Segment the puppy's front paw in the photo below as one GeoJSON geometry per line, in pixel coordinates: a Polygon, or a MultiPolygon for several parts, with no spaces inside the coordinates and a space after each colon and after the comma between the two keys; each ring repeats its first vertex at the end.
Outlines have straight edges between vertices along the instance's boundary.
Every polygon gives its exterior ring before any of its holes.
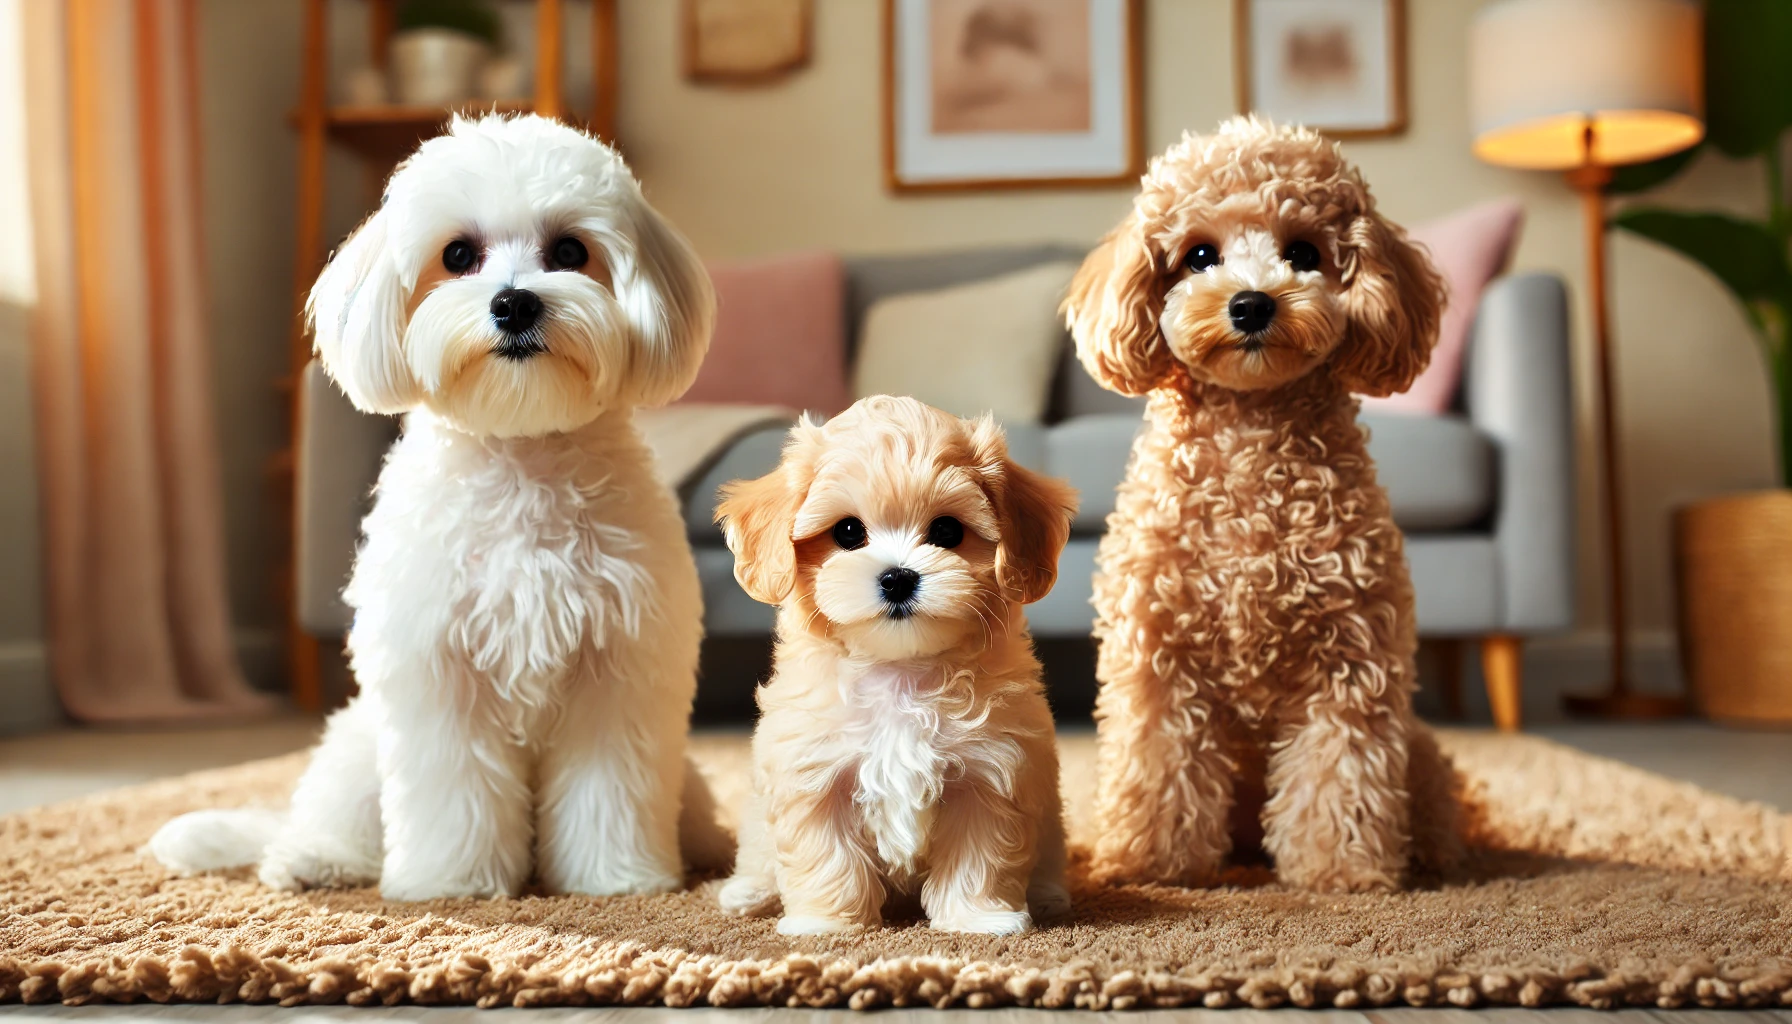
{"type": "Polygon", "coordinates": [[[1008,911],[996,910],[968,911],[932,920],[929,927],[938,930],[982,934],[1011,935],[1023,933],[1031,930],[1033,926],[1032,916],[1025,910],[1008,911]]]}
{"type": "Polygon", "coordinates": [[[776,888],[765,880],[737,875],[727,880],[718,893],[718,903],[727,912],[743,916],[766,916],[775,910],[780,901],[776,888]]]}
{"type": "Polygon", "coordinates": [[[778,919],[777,930],[779,934],[794,936],[838,934],[862,929],[865,925],[846,918],[806,916],[785,916],[778,919]]]}
{"type": "Polygon", "coordinates": [[[1064,885],[1054,882],[1037,883],[1029,889],[1027,895],[1028,910],[1035,919],[1046,919],[1061,916],[1071,911],[1071,899],[1068,891],[1064,885]]]}

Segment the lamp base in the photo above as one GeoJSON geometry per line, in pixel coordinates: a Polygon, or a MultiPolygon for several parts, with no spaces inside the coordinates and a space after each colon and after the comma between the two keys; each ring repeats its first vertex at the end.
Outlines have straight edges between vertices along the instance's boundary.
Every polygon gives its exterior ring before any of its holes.
{"type": "Polygon", "coordinates": [[[1685,717],[1691,713],[1688,703],[1684,698],[1675,696],[1640,694],[1623,691],[1615,691],[1595,696],[1568,695],[1564,697],[1564,705],[1569,714],[1576,717],[1627,720],[1656,720],[1685,717]]]}

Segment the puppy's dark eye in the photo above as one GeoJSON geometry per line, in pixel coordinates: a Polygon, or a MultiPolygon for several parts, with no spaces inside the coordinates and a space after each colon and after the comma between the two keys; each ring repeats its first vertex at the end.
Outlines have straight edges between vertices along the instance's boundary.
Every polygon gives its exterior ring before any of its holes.
{"type": "Polygon", "coordinates": [[[478,253],[472,244],[462,239],[456,239],[448,244],[443,251],[442,260],[445,269],[457,274],[466,272],[473,267],[477,260],[478,253]]]}
{"type": "Polygon", "coordinates": [[[588,253],[586,248],[577,238],[563,237],[554,242],[550,250],[549,256],[552,266],[557,269],[577,269],[584,266],[588,261],[588,253]]]}
{"type": "Polygon", "coordinates": [[[1306,272],[1318,269],[1321,261],[1321,254],[1315,245],[1302,239],[1287,244],[1282,256],[1297,272],[1306,272]]]}
{"type": "Polygon", "coordinates": [[[1221,262],[1221,256],[1218,247],[1210,243],[1201,243],[1192,248],[1184,259],[1185,266],[1190,270],[1196,273],[1201,273],[1221,262]]]}
{"type": "Polygon", "coordinates": [[[960,521],[950,516],[942,516],[935,519],[930,523],[927,534],[927,544],[948,549],[957,547],[964,540],[964,527],[960,521]]]}
{"type": "Polygon", "coordinates": [[[866,529],[862,521],[854,517],[847,517],[837,522],[832,529],[832,538],[842,549],[853,550],[862,547],[867,541],[866,529]]]}

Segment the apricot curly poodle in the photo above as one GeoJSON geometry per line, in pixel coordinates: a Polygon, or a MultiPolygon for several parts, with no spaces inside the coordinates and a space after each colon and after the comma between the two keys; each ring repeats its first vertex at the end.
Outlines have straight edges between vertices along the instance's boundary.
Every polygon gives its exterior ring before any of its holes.
{"type": "Polygon", "coordinates": [[[1095,592],[1098,641],[1099,834],[1093,869],[1102,880],[1211,885],[1235,843],[1260,842],[1284,883],[1319,891],[1387,890],[1403,884],[1414,861],[1445,862],[1455,851],[1453,772],[1411,709],[1416,643],[1413,597],[1399,530],[1370,461],[1354,395],[1402,391],[1427,363],[1444,301],[1444,285],[1423,251],[1380,214],[1360,173],[1322,136],[1246,117],[1228,121],[1212,136],[1188,136],[1152,162],[1130,215],[1088,256],[1063,305],[1083,364],[1108,389],[1150,400],[1100,551],[1095,592]]]}

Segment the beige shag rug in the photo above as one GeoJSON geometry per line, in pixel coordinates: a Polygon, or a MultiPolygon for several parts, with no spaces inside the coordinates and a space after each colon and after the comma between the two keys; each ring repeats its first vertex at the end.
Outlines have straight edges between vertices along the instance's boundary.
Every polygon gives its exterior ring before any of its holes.
{"type": "MultiPolygon", "coordinates": [[[[245,873],[176,878],[140,854],[139,847],[169,816],[192,808],[280,802],[303,762],[295,756],[197,774],[0,819],[0,1002],[172,1000],[287,1003],[543,1005],[585,1004],[1046,1007],[1488,1005],[1792,1006],[1792,877],[1786,816],[1531,738],[1447,732],[1443,740],[1467,779],[1478,849],[1467,866],[1440,885],[1396,895],[1318,896],[1278,888],[1263,868],[1237,868],[1219,890],[1073,887],[1078,905],[1071,919],[1019,938],[955,937],[907,920],[849,938],[781,938],[770,921],[732,919],[715,909],[712,879],[681,895],[604,899],[574,897],[388,905],[372,891],[271,893],[245,873]]],[[[1087,735],[1064,739],[1065,780],[1074,841],[1092,800],[1093,748],[1087,735]]],[[[700,737],[698,757],[723,797],[746,775],[744,737],[700,737]]]]}

